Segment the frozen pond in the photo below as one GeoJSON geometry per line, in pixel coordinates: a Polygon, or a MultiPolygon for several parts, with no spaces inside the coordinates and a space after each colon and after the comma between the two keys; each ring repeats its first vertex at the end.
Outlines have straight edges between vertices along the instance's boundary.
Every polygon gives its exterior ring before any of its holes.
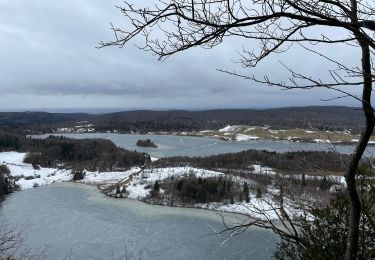
{"type": "MultiPolygon", "coordinates": [[[[223,153],[229,153],[238,152],[251,149],[273,151],[279,152],[308,150],[313,151],[327,151],[333,148],[329,144],[319,143],[302,143],[283,141],[265,140],[261,140],[245,142],[225,141],[217,139],[205,137],[192,137],[186,136],[164,135],[113,134],[93,133],[83,133],[81,134],[64,134],[64,136],[80,139],[87,138],[102,138],[110,140],[120,147],[130,150],[136,150],[140,152],[146,152],[156,157],[187,156],[202,156],[213,155],[223,153]],[[136,147],[136,142],[141,139],[150,139],[159,147],[157,148],[136,147]]],[[[354,145],[336,145],[336,150],[341,153],[351,153],[354,149],[354,145]]],[[[369,146],[367,150],[367,155],[375,155],[375,146],[369,146]]],[[[47,137],[49,134],[36,137],[47,137]]]]}
{"type": "MultiPolygon", "coordinates": [[[[15,193],[6,199],[0,211],[4,217],[16,223],[27,224],[27,247],[49,246],[49,259],[63,259],[70,251],[73,259],[112,259],[119,259],[126,251],[132,259],[255,259],[271,259],[273,250],[278,239],[268,231],[252,228],[242,234],[230,238],[228,234],[214,235],[207,235],[223,229],[221,218],[214,211],[154,206],[127,199],[115,199],[109,198],[98,192],[96,187],[70,183],[60,183],[15,193]]],[[[238,221],[238,216],[229,215],[229,220],[238,221]]]]}

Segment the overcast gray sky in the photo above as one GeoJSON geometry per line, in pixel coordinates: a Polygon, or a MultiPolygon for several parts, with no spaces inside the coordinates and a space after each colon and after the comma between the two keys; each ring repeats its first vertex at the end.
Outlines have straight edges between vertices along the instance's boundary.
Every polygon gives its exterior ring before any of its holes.
{"type": "MultiPolygon", "coordinates": [[[[233,39],[212,50],[205,50],[198,48],[178,54],[161,63],[152,54],[141,51],[130,45],[122,49],[115,48],[95,49],[99,41],[107,41],[113,39],[109,26],[110,21],[119,26],[125,25],[125,21],[114,5],[121,5],[123,1],[111,0],[66,0],[62,1],[40,0],[0,0],[0,110],[70,108],[169,109],[179,108],[188,109],[227,108],[257,108],[314,105],[344,105],[355,106],[360,105],[350,98],[328,103],[319,100],[334,97],[336,93],[321,90],[303,91],[285,91],[275,88],[262,86],[217,72],[217,68],[240,69],[233,61],[239,58],[235,52],[243,46],[251,47],[252,42],[244,42],[240,39],[233,39]]],[[[279,60],[293,67],[324,78],[327,73],[326,68],[316,57],[311,57],[297,48],[285,54],[273,56],[254,70],[247,71],[248,74],[262,75],[267,74],[277,79],[286,79],[287,75],[280,65],[279,60]]],[[[358,56],[354,50],[337,48],[323,50],[334,54],[353,64],[358,64],[358,56]]],[[[143,1],[133,0],[136,4],[143,1]]]]}

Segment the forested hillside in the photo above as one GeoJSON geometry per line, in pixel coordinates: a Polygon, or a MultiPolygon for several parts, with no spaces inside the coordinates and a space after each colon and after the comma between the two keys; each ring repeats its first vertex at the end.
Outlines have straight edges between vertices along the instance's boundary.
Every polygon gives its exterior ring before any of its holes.
{"type": "Polygon", "coordinates": [[[248,169],[250,165],[255,164],[265,165],[273,168],[282,173],[293,174],[299,174],[302,172],[311,174],[315,174],[325,172],[332,172],[343,173],[345,169],[345,163],[349,158],[349,156],[344,154],[340,155],[333,152],[303,151],[279,153],[275,152],[251,150],[240,152],[214,155],[203,157],[178,157],[162,158],[153,164],[160,167],[192,166],[197,168],[214,169],[248,169]]]}
{"type": "Polygon", "coordinates": [[[9,130],[13,132],[18,130],[19,131],[29,130],[45,132],[50,132],[54,128],[67,125],[74,125],[77,121],[88,120],[92,119],[93,115],[86,114],[82,113],[58,113],[36,112],[0,112],[0,129],[5,130],[9,130]]]}
{"type": "Polygon", "coordinates": [[[130,132],[175,131],[195,131],[209,129],[217,130],[227,125],[253,125],[259,126],[268,125],[274,129],[305,128],[303,129],[315,128],[321,130],[342,130],[351,129],[354,134],[360,131],[364,118],[360,109],[348,107],[298,107],[296,108],[283,108],[258,110],[254,109],[237,109],[194,111],[173,110],[169,111],[130,111],[104,114],[58,113],[33,112],[11,113],[0,113],[0,128],[7,129],[30,130],[36,132],[50,132],[54,129],[61,127],[74,127],[80,121],[88,121],[95,125],[95,130],[100,132],[107,131],[111,131],[115,129],[125,133],[130,132]]]}

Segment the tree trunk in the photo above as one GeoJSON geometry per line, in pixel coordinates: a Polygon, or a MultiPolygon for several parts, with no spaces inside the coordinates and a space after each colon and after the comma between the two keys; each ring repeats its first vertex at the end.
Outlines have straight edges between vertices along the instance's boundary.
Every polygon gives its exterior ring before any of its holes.
{"type": "Polygon", "coordinates": [[[349,226],[345,259],[348,260],[352,260],[356,259],[358,251],[359,226],[361,214],[361,205],[356,185],[356,175],[358,166],[374,128],[375,123],[373,111],[371,104],[372,83],[371,66],[369,45],[360,39],[360,44],[362,52],[362,70],[364,83],[362,97],[362,108],[365,114],[366,121],[365,122],[365,126],[358,144],[353,154],[345,175],[345,179],[347,184],[347,189],[350,201],[351,207],[349,222],[349,226]]]}

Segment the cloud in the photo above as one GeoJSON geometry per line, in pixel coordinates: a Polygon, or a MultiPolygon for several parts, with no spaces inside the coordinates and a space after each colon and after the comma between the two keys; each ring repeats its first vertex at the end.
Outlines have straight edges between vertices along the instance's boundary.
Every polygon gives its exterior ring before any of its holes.
{"type": "MultiPolygon", "coordinates": [[[[3,60],[0,64],[0,109],[71,107],[86,107],[159,108],[178,108],[251,107],[267,107],[322,104],[320,98],[329,97],[333,94],[323,91],[307,92],[303,91],[287,92],[274,88],[268,88],[218,72],[216,68],[235,69],[243,73],[259,75],[269,74],[278,81],[287,78],[286,71],[282,70],[278,60],[285,60],[294,67],[302,69],[316,75],[324,75],[326,70],[317,57],[308,59],[300,49],[286,55],[277,55],[253,70],[244,70],[232,61],[238,58],[235,51],[245,46],[250,49],[255,46],[253,42],[244,42],[240,39],[231,39],[210,51],[196,48],[172,57],[163,62],[159,61],[149,53],[145,53],[130,44],[122,49],[115,48],[95,49],[99,41],[111,40],[113,36],[109,29],[109,21],[120,26],[125,24],[123,18],[114,5],[121,5],[123,1],[82,0],[78,1],[68,0],[60,1],[38,0],[0,0],[0,56],[3,60]]],[[[350,105],[356,104],[351,100],[334,103],[350,105]]],[[[346,55],[345,59],[350,59],[353,55],[346,55]]],[[[342,53],[336,52],[340,58],[342,53]]]]}

